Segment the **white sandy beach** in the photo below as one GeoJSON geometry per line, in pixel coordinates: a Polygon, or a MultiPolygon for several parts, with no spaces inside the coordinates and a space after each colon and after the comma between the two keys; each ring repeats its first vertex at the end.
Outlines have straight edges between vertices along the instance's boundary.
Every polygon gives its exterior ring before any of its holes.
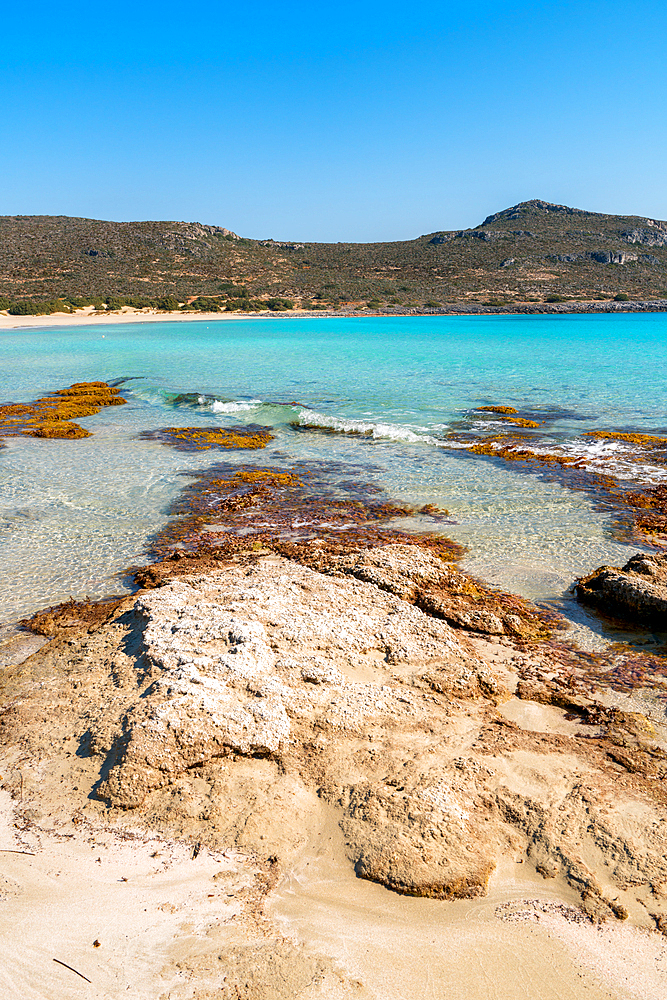
{"type": "Polygon", "coordinates": [[[48,315],[12,316],[6,312],[0,312],[0,330],[7,330],[25,328],[47,328],[65,326],[84,326],[169,321],[205,321],[236,320],[250,317],[273,318],[301,316],[323,317],[332,314],[321,311],[311,312],[297,309],[286,312],[273,312],[268,310],[262,313],[194,312],[186,312],[176,311],[168,312],[149,309],[141,310],[130,308],[112,312],[99,312],[92,307],[87,307],[72,313],[56,313],[48,315]]]}
{"type": "Polygon", "coordinates": [[[493,315],[499,313],[506,315],[538,314],[559,315],[594,313],[667,312],[667,299],[661,300],[639,300],[631,302],[600,302],[592,299],[534,306],[522,301],[513,307],[490,308],[478,302],[460,303],[438,309],[400,308],[388,310],[356,309],[353,303],[350,309],[305,310],[297,308],[288,311],[236,312],[203,312],[161,311],[150,309],[139,310],[128,307],[112,312],[99,312],[92,307],[86,307],[70,314],[62,313],[34,316],[14,316],[0,310],[0,331],[25,328],[40,329],[64,326],[88,326],[169,321],[214,321],[247,319],[316,318],[320,319],[337,317],[356,318],[414,316],[430,316],[493,315]]]}

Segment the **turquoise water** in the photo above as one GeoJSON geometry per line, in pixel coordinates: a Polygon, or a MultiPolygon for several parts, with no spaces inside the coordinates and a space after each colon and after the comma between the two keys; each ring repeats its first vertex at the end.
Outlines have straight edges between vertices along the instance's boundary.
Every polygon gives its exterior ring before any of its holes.
{"type": "Polygon", "coordinates": [[[586,495],[493,458],[473,456],[463,450],[479,436],[508,429],[496,417],[472,412],[481,405],[505,404],[542,423],[530,447],[580,456],[589,468],[611,471],[631,482],[663,482],[667,469],[656,462],[630,460],[623,445],[582,437],[582,431],[614,427],[667,435],[667,314],[621,315],[262,319],[145,323],[3,332],[0,336],[0,400],[24,401],[79,380],[133,378],[122,389],[130,402],[81,421],[95,436],[72,442],[9,438],[0,455],[0,623],[70,596],[98,596],[124,588],[118,572],[141,559],[149,535],[165,523],[167,505],[188,480],[182,475],[220,458],[219,451],[185,455],[157,443],[137,440],[137,431],[169,425],[261,423],[275,427],[276,440],[261,453],[224,453],[227,460],[288,465],[295,460],[335,460],[357,468],[358,476],[379,483],[396,499],[448,508],[453,521],[446,533],[470,546],[466,566],[487,580],[541,600],[557,600],[575,578],[604,562],[622,562],[638,547],[619,544],[611,537],[608,519],[586,495]],[[176,405],[175,394],[196,394],[176,405]]]}

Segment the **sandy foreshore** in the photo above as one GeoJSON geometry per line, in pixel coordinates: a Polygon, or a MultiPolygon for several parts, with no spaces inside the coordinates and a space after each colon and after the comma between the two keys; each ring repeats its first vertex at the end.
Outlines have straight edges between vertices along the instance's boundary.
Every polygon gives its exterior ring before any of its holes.
{"type": "Polygon", "coordinates": [[[667,299],[630,302],[596,301],[553,303],[521,303],[503,306],[488,306],[481,303],[456,303],[436,309],[334,310],[321,310],[313,311],[297,309],[281,312],[269,311],[257,313],[229,312],[217,312],[211,313],[174,311],[140,310],[124,307],[122,311],[99,312],[92,307],[82,308],[71,314],[57,313],[44,316],[13,316],[0,311],[0,331],[26,328],[41,329],[64,326],[89,326],[170,321],[205,322],[257,318],[278,320],[282,318],[347,318],[416,316],[513,315],[550,315],[667,312],[667,299]]]}
{"type": "Polygon", "coordinates": [[[461,574],[418,546],[393,544],[319,559],[319,569],[270,553],[242,554],[209,563],[184,555],[146,570],[144,591],[108,606],[96,618],[52,617],[52,641],[0,674],[0,939],[6,959],[0,981],[7,998],[179,1000],[399,1000],[417,995],[442,1000],[660,1000],[667,994],[667,801],[660,785],[667,741],[663,715],[625,711],[599,691],[594,695],[558,664],[550,644],[524,641],[535,622],[526,606],[480,613],[461,574]]]}
{"type": "Polygon", "coordinates": [[[217,313],[145,310],[125,309],[113,313],[98,312],[93,307],[79,310],[72,314],[56,313],[44,316],[11,316],[6,313],[0,313],[0,331],[25,328],[42,329],[66,326],[104,326],[131,323],[175,322],[235,320],[256,316],[276,318],[299,315],[316,316],[327,315],[321,312],[307,313],[298,310],[287,313],[268,312],[257,314],[215,312],[217,313]]]}

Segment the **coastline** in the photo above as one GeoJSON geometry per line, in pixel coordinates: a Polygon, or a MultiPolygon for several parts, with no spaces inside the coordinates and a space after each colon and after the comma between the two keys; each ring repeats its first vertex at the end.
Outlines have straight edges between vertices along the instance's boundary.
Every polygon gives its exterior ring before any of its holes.
{"type": "Polygon", "coordinates": [[[623,302],[609,301],[589,301],[549,303],[526,303],[502,305],[486,305],[482,303],[452,304],[435,309],[331,310],[309,310],[295,309],[283,312],[266,311],[258,313],[228,312],[197,312],[138,310],[126,307],[121,312],[99,313],[90,306],[72,313],[55,313],[48,315],[13,316],[0,311],[0,331],[22,329],[34,329],[67,326],[105,325],[169,321],[205,321],[236,320],[250,318],[347,318],[423,316],[506,315],[553,315],[667,312],[667,299],[623,302]]]}
{"type": "MultiPolygon", "coordinates": [[[[667,737],[661,703],[605,689],[604,666],[571,649],[530,604],[482,587],[426,543],[364,529],[348,541],[289,542],[259,537],[237,546],[227,531],[199,559],[181,548],[183,518],[162,559],[138,571],[138,592],[109,601],[70,603],[34,618],[33,647],[7,657],[1,677],[0,848],[3,858],[0,934],[16,992],[44,992],[78,974],[110,998],[184,997],[183,978],[201,993],[296,1000],[394,1000],[423,991],[425,970],[438,995],[462,989],[471,1000],[512,1000],[518,980],[541,982],[541,1000],[589,999],[660,1000],[665,990],[667,800],[661,792],[667,737]],[[17,943],[37,915],[29,963],[17,943]]],[[[277,533],[275,505],[289,524],[306,514],[332,528],[331,496],[317,507],[300,493],[288,510],[284,471],[275,483],[276,504],[255,469],[255,496],[215,477],[226,525],[248,530],[250,508],[277,533]]],[[[351,511],[339,505],[335,514],[346,523],[351,511]]],[[[201,509],[191,509],[201,531],[201,509]]]]}

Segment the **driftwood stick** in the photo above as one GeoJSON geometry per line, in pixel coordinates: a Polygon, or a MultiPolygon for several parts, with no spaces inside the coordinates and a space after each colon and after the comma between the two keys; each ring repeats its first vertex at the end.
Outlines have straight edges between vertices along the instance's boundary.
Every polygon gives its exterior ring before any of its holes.
{"type": "Polygon", "coordinates": [[[53,961],[62,966],[73,972],[81,978],[87,982],[92,984],[90,980],[85,976],[79,972],[75,969],[63,962],[53,957],[53,961]]]}

